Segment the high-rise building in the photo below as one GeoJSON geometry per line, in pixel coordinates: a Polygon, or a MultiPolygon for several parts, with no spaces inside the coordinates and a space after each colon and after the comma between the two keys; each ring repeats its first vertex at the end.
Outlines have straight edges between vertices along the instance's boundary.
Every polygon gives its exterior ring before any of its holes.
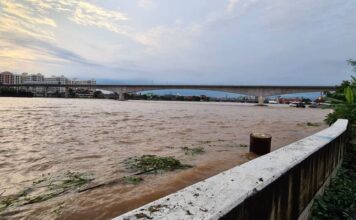
{"type": "MultiPolygon", "coordinates": [[[[62,76],[55,76],[49,77],[44,79],[45,82],[43,83],[50,84],[54,84],[58,85],[62,84],[68,84],[69,82],[69,81],[65,76],[61,75],[62,76]]],[[[65,88],[63,87],[48,87],[48,93],[65,93],[65,88]]]]}
{"type": "MultiPolygon", "coordinates": [[[[44,77],[41,73],[35,74],[22,73],[21,77],[22,83],[23,84],[40,84],[44,83],[44,77]]],[[[29,87],[28,89],[29,91],[34,93],[36,96],[42,94],[43,96],[45,89],[46,88],[40,87],[29,87]]]]}
{"type": "Polygon", "coordinates": [[[14,74],[14,84],[18,84],[16,85],[22,84],[22,75],[16,74],[14,74]]]}
{"type": "Polygon", "coordinates": [[[14,74],[10,72],[6,72],[8,71],[0,73],[0,84],[14,84],[14,74]]]}
{"type": "Polygon", "coordinates": [[[44,83],[44,77],[41,73],[35,74],[22,73],[22,82],[25,84],[39,84],[44,83]]]}
{"type": "Polygon", "coordinates": [[[75,77],[74,79],[69,81],[69,84],[76,85],[96,85],[96,81],[95,79],[85,80],[77,80],[75,77]]]}

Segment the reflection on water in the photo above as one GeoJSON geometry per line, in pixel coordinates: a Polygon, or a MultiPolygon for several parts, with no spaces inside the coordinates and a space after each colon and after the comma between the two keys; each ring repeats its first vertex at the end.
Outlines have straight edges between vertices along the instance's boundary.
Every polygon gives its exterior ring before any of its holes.
{"type": "Polygon", "coordinates": [[[248,149],[239,146],[249,143],[249,134],[254,131],[271,133],[273,137],[273,149],[277,148],[306,136],[326,126],[307,126],[306,122],[321,122],[328,111],[317,109],[300,109],[284,107],[258,107],[240,104],[168,102],[119,101],[105,100],[0,98],[0,193],[2,197],[12,195],[31,185],[33,181],[45,174],[53,174],[73,171],[91,173],[95,178],[95,182],[100,183],[119,178],[129,174],[122,162],[128,157],[149,154],[164,156],[174,156],[184,163],[193,165],[193,168],[155,175],[145,175],[144,182],[135,186],[131,185],[116,184],[81,193],[70,193],[39,203],[18,207],[11,207],[0,213],[0,218],[15,219],[19,218],[96,219],[108,219],[143,204],[251,159],[253,155],[248,154],[248,149]],[[203,147],[206,152],[201,155],[186,155],[181,147],[203,147]]]}

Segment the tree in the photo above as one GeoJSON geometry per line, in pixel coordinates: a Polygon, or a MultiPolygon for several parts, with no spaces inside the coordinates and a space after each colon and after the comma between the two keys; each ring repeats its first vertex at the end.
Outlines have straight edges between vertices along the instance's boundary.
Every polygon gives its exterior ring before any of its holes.
{"type": "MultiPolygon", "coordinates": [[[[351,125],[354,125],[356,122],[356,78],[352,75],[350,81],[343,81],[341,85],[337,89],[334,93],[328,93],[327,98],[332,104],[333,110],[335,111],[327,115],[326,122],[330,124],[334,123],[337,119],[342,118],[348,119],[351,125]]],[[[356,74],[356,61],[352,60],[348,60],[348,62],[353,68],[353,70],[356,74]]]]}

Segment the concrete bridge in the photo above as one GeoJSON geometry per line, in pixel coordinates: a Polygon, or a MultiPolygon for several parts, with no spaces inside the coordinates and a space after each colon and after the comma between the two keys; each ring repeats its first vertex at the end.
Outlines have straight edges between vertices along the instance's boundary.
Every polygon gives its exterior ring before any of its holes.
{"type": "Polygon", "coordinates": [[[46,92],[49,87],[62,87],[66,88],[66,97],[68,96],[68,92],[69,88],[84,88],[99,89],[111,91],[118,93],[120,100],[125,100],[125,94],[129,93],[133,93],[143,91],[157,90],[178,89],[201,90],[217,91],[233,93],[258,97],[259,104],[263,104],[265,97],[270,96],[278,95],[299,93],[318,92],[331,91],[335,90],[336,86],[310,86],[268,85],[132,85],[116,85],[104,84],[88,85],[58,84],[16,84],[12,85],[0,85],[0,87],[19,87],[23,88],[38,87],[44,87],[46,92]]]}

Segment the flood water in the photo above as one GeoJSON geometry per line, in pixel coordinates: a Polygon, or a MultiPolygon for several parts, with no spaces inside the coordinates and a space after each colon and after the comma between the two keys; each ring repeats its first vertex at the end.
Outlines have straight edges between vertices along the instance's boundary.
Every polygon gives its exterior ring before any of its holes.
{"type": "Polygon", "coordinates": [[[248,145],[250,132],[266,132],[272,135],[272,146],[273,150],[300,139],[325,128],[323,120],[329,110],[313,109],[300,109],[283,106],[259,107],[245,104],[225,103],[208,103],[127,101],[123,102],[111,100],[20,98],[0,98],[0,197],[6,198],[30,186],[43,175],[54,175],[70,171],[74,172],[89,173],[94,179],[92,184],[103,183],[132,174],[122,162],[129,157],[145,155],[173,156],[186,164],[192,165],[192,168],[163,173],[142,175],[144,181],[136,185],[118,183],[82,192],[72,191],[41,202],[20,206],[13,204],[0,212],[0,219],[109,219],[172,192],[254,158],[243,145],[248,145]],[[186,155],[181,147],[202,147],[206,152],[199,155],[186,155]],[[306,122],[319,123],[315,126],[308,126],[306,122]]]}

